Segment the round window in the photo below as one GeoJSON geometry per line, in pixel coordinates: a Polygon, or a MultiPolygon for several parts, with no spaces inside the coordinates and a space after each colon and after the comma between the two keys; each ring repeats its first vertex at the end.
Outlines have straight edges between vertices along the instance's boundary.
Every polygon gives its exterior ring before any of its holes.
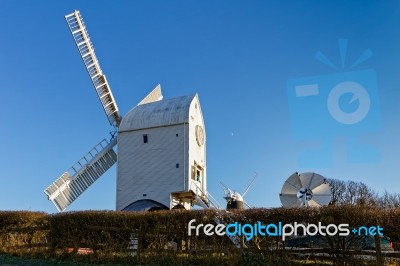
{"type": "Polygon", "coordinates": [[[201,146],[204,144],[204,131],[202,127],[203,126],[197,125],[195,129],[196,139],[198,145],[201,146]]]}

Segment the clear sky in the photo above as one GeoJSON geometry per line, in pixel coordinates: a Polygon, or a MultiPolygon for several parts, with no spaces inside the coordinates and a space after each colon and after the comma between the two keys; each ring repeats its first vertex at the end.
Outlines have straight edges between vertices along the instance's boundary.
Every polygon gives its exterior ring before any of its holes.
{"type": "MultiPolygon", "coordinates": [[[[1,94],[0,205],[1,210],[29,210],[55,212],[55,208],[42,191],[103,138],[108,138],[111,129],[95,93],[63,16],[79,9],[85,21],[103,71],[106,75],[122,115],[137,104],[156,84],[161,83],[165,99],[198,92],[206,124],[208,190],[223,204],[222,191],[217,184],[222,181],[233,189],[242,190],[255,171],[259,174],[245,200],[256,207],[280,207],[279,193],[286,178],[294,172],[313,171],[330,178],[361,181],[379,191],[400,192],[398,172],[400,141],[400,1],[288,1],[0,1],[0,90],[1,94]],[[361,85],[360,89],[345,85],[345,93],[334,102],[339,109],[328,109],[330,93],[341,82],[351,82],[361,85]],[[311,85],[319,87],[319,93],[308,97],[295,97],[296,86],[311,85]],[[338,114],[349,116],[362,107],[368,111],[347,125],[338,121],[338,114]],[[354,141],[374,146],[375,150],[365,152],[366,146],[355,146],[354,141]],[[335,65],[336,69],[316,55],[319,51],[335,65]],[[366,61],[351,67],[366,50],[366,61]],[[321,153],[303,154],[319,146],[324,148],[321,153]]],[[[115,165],[70,206],[69,210],[115,209],[115,165]]]]}

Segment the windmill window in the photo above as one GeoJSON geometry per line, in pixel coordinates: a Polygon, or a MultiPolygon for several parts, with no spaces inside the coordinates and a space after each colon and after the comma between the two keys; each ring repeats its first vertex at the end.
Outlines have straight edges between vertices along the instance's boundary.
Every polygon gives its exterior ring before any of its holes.
{"type": "Polygon", "coordinates": [[[148,136],[149,135],[145,134],[143,136],[143,143],[148,143],[148,136]]]}
{"type": "Polygon", "coordinates": [[[199,181],[199,183],[201,179],[201,175],[199,170],[196,170],[196,181],[199,181]]]}
{"type": "Polygon", "coordinates": [[[177,162],[176,167],[177,168],[179,168],[179,164],[177,162]]]}
{"type": "Polygon", "coordinates": [[[196,181],[201,183],[203,181],[204,173],[204,169],[199,165],[195,162],[194,165],[192,172],[192,180],[196,181]]]}
{"type": "Polygon", "coordinates": [[[177,137],[180,135],[177,133],[176,136],[177,137]]]}

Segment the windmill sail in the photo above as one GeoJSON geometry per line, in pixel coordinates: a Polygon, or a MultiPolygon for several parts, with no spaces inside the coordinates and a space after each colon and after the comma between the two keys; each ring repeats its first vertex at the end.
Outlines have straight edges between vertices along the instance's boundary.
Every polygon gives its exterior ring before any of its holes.
{"type": "Polygon", "coordinates": [[[118,109],[105,75],[103,74],[94,51],[94,49],[89,37],[85,24],[79,11],[76,10],[72,13],[65,16],[65,18],[86,68],[94,86],[107,117],[111,125],[119,126],[121,119],[118,109]]]}
{"type": "Polygon", "coordinates": [[[48,198],[50,200],[54,203],[59,212],[63,211],[77,198],[114,164],[117,160],[117,156],[113,149],[117,142],[116,137],[109,142],[104,139],[91,150],[80,160],[52,184],[44,191],[48,198]]]}
{"type": "Polygon", "coordinates": [[[257,176],[257,173],[255,173],[254,177],[253,177],[244,190],[242,194],[242,197],[244,197],[248,192],[250,188],[254,182],[257,176]]]}

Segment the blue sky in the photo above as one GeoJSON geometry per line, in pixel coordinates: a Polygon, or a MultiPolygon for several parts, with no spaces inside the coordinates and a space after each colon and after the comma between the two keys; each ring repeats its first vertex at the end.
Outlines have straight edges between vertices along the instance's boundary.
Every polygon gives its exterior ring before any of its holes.
{"type": "MultiPolygon", "coordinates": [[[[360,181],[379,191],[400,192],[397,172],[400,129],[398,119],[400,112],[400,2],[394,1],[292,1],[95,1],[0,1],[0,86],[1,98],[0,209],[7,210],[33,210],[56,212],[55,208],[42,191],[103,138],[108,138],[110,128],[63,17],[77,8],[82,13],[102,68],[107,77],[122,115],[135,106],[156,84],[161,83],[165,99],[198,92],[206,124],[208,176],[208,190],[223,204],[222,192],[218,185],[220,180],[234,189],[242,190],[254,172],[258,173],[256,183],[245,199],[254,206],[273,207],[280,206],[279,193],[286,178],[294,172],[312,171],[331,178],[360,181]],[[354,130],[328,122],[326,98],[334,82],[354,81],[367,76],[365,70],[376,71],[375,84],[370,92],[371,110],[378,116],[354,130]],[[318,83],[325,92],[300,108],[294,106],[287,87],[288,81],[311,80],[318,83]],[[356,163],[348,159],[349,138],[373,145],[380,155],[375,161],[356,163]],[[310,160],[305,164],[301,159],[303,152],[319,146],[321,140],[327,140],[332,148],[318,157],[326,164],[310,160]],[[305,125],[311,121],[318,121],[318,132],[299,141],[298,125],[303,125],[302,113],[305,125]],[[342,69],[338,43],[339,39],[348,39],[346,62],[342,69]],[[353,68],[348,67],[369,48],[374,56],[353,68]],[[316,60],[315,55],[319,50],[338,67],[334,69],[316,60]],[[362,71],[356,76],[350,71],[362,71]]],[[[68,210],[115,209],[115,166],[73,203],[68,210]]],[[[343,110],[354,111],[363,99],[349,104],[344,97],[340,104],[343,110]]],[[[354,148],[354,153],[362,159],[367,157],[362,149],[354,148]]],[[[304,132],[313,132],[317,129],[304,126],[304,132]]]]}

